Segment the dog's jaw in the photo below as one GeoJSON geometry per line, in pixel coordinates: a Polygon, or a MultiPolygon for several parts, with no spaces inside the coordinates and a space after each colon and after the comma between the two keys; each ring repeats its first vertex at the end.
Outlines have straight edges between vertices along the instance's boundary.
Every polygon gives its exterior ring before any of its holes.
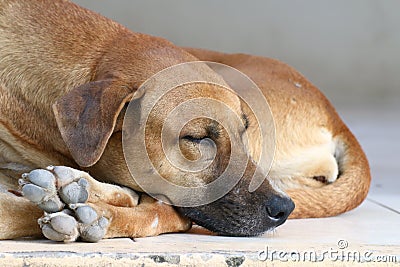
{"type": "MultiPolygon", "coordinates": [[[[269,230],[273,230],[276,226],[266,227],[262,227],[261,223],[254,219],[250,219],[243,222],[237,217],[232,217],[228,216],[223,220],[217,219],[211,216],[208,216],[206,213],[199,209],[187,208],[178,208],[181,213],[189,218],[198,225],[199,225],[219,235],[226,236],[249,237],[254,236],[258,236],[269,230]]],[[[240,217],[243,219],[245,217],[240,217]]]]}
{"type": "Polygon", "coordinates": [[[189,218],[197,224],[220,235],[233,236],[258,236],[277,227],[285,222],[287,218],[294,208],[294,204],[289,197],[275,194],[267,196],[261,192],[248,193],[244,195],[237,196],[233,190],[220,199],[212,203],[206,205],[195,207],[181,207],[177,208],[178,211],[189,218]]]}

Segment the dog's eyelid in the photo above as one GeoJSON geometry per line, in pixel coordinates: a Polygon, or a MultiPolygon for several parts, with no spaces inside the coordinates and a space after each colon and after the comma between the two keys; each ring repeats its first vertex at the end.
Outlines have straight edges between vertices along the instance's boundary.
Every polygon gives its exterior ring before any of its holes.
{"type": "Polygon", "coordinates": [[[211,124],[206,128],[207,134],[208,135],[210,139],[218,139],[220,136],[221,132],[221,128],[219,124],[215,122],[214,122],[211,124]]]}
{"type": "Polygon", "coordinates": [[[244,119],[244,126],[246,130],[248,129],[249,125],[249,120],[247,115],[243,113],[242,116],[243,121],[244,119]]]}
{"type": "Polygon", "coordinates": [[[205,139],[207,138],[211,138],[208,136],[197,137],[190,135],[186,135],[181,138],[182,139],[192,142],[196,142],[196,143],[200,142],[205,139]]]}

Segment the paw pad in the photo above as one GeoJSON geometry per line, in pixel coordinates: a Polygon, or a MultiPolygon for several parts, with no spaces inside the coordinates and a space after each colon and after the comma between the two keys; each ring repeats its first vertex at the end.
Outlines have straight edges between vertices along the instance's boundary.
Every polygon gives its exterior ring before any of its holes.
{"type": "Polygon", "coordinates": [[[38,220],[40,226],[45,237],[51,240],[69,242],[75,241],[79,236],[83,241],[96,242],[102,239],[106,233],[109,223],[105,217],[99,216],[93,208],[85,204],[89,197],[89,184],[83,172],[68,167],[58,166],[49,166],[47,170],[41,169],[35,170],[23,175],[19,182],[21,189],[23,195],[32,202],[45,211],[45,215],[38,220]]]}
{"type": "Polygon", "coordinates": [[[66,203],[83,203],[87,201],[89,196],[88,191],[88,183],[86,179],[82,178],[76,182],[72,182],[62,187],[59,192],[61,199],[66,203]]]}
{"type": "Polygon", "coordinates": [[[28,199],[32,202],[36,204],[42,209],[47,212],[55,212],[59,211],[63,209],[65,205],[61,201],[57,195],[56,184],[56,179],[54,175],[50,172],[46,170],[39,169],[31,172],[27,174],[23,174],[21,180],[20,178],[19,183],[22,188],[22,194],[28,199]]]}
{"type": "Polygon", "coordinates": [[[63,210],[65,211],[47,214],[38,220],[40,226],[45,237],[51,240],[58,241],[70,242],[74,241],[78,238],[79,234],[77,227],[78,223],[74,217],[68,214],[70,212],[67,210],[63,210]]]}

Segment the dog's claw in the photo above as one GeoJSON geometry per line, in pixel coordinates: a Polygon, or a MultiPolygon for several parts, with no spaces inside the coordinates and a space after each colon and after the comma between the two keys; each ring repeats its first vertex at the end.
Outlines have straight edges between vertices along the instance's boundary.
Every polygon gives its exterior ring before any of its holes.
{"type": "Polygon", "coordinates": [[[47,170],[52,171],[53,171],[55,167],[52,165],[50,165],[46,167],[47,170]]]}
{"type": "Polygon", "coordinates": [[[69,242],[75,241],[79,236],[83,241],[96,242],[102,239],[106,233],[109,222],[106,218],[98,215],[96,211],[90,206],[85,204],[89,197],[89,184],[87,179],[83,178],[82,172],[67,167],[59,166],[48,166],[47,170],[39,169],[23,175],[19,182],[23,195],[32,202],[38,205],[38,207],[45,211],[45,215],[37,221],[40,226],[45,237],[51,240],[69,242]],[[69,209],[62,209],[67,206],[69,209]]]}

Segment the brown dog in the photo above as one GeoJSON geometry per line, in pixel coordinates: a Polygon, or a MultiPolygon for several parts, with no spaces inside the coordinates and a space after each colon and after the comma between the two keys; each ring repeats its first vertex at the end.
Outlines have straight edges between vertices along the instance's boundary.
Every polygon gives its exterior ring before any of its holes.
{"type": "MultiPolygon", "coordinates": [[[[278,189],[286,190],[297,205],[292,217],[318,217],[335,215],[358,206],[367,194],[370,178],[367,160],[356,140],[321,93],[290,67],[273,60],[241,55],[230,55],[189,49],[189,53],[162,39],[132,32],[118,24],[67,1],[39,0],[1,0],[0,8],[0,190],[0,238],[5,239],[43,234],[50,239],[68,241],[74,240],[80,236],[83,240],[96,241],[104,237],[128,236],[133,237],[155,235],[166,232],[184,231],[190,228],[190,219],[219,234],[248,236],[259,234],[283,223],[293,209],[293,202],[278,189]],[[158,71],[180,63],[198,60],[197,58],[225,63],[239,69],[251,77],[261,88],[271,107],[277,127],[277,150],[269,178],[253,193],[248,192],[249,179],[260,170],[251,160],[239,182],[225,197],[207,205],[175,209],[152,199],[143,194],[140,199],[133,190],[142,191],[128,170],[122,150],[122,122],[128,103],[139,103],[138,109],[148,101],[146,92],[138,96],[132,96],[142,83],[158,71]],[[18,197],[18,177],[25,172],[19,186],[26,198],[18,197]],[[47,165],[58,165],[44,170],[47,165]]],[[[153,119],[146,127],[147,138],[152,139],[148,157],[159,163],[158,170],[164,178],[177,184],[189,186],[204,185],[216,179],[226,166],[231,144],[238,144],[242,155],[249,154],[240,137],[247,127],[251,154],[257,158],[259,147],[253,116],[233,92],[211,84],[191,84],[182,86],[178,93],[167,96],[164,104],[155,106],[153,119]],[[181,153],[188,159],[199,159],[201,139],[212,139],[218,150],[216,158],[204,172],[186,173],[171,165],[163,154],[160,137],[161,122],[181,99],[193,98],[193,95],[222,101],[245,121],[240,123],[233,119],[228,129],[223,129],[211,119],[200,119],[186,124],[178,140],[181,153]],[[232,140],[228,138],[229,134],[236,137],[232,140]]],[[[194,70],[194,77],[222,79],[205,66],[194,70]]],[[[221,113],[216,107],[212,112],[221,113]]]]}

